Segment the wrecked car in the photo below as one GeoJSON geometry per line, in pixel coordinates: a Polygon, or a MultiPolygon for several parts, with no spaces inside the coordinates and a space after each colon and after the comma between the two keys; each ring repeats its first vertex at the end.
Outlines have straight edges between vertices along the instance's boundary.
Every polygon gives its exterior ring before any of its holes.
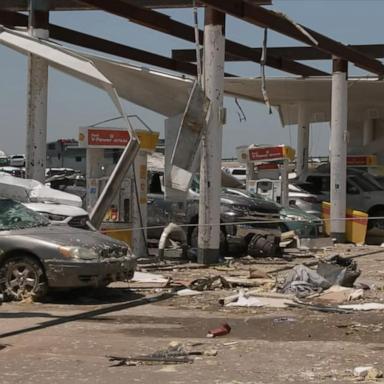
{"type": "MultiPolygon", "coordinates": [[[[223,188],[221,195],[221,213],[220,218],[222,223],[221,230],[221,249],[225,250],[227,246],[226,241],[227,235],[236,235],[238,227],[245,227],[273,230],[280,232],[294,230],[299,236],[312,237],[318,236],[322,231],[322,223],[317,217],[309,215],[297,208],[285,208],[274,202],[257,195],[251,195],[246,191],[233,188],[223,188]]],[[[161,173],[152,172],[150,178],[148,200],[148,227],[157,227],[148,229],[148,238],[159,238],[163,227],[172,222],[181,225],[186,224],[187,240],[189,245],[197,247],[198,226],[193,225],[198,223],[199,201],[199,185],[197,177],[193,181],[186,200],[182,202],[176,202],[165,200],[161,185],[161,173]]]]}
{"type": "Polygon", "coordinates": [[[51,225],[47,218],[10,199],[0,199],[0,292],[9,300],[19,300],[29,297],[42,298],[50,288],[61,288],[100,287],[105,286],[114,281],[125,281],[133,277],[136,262],[130,248],[123,242],[112,239],[97,232],[75,229],[69,226],[57,226],[51,225]]]}
{"type": "Polygon", "coordinates": [[[0,197],[13,199],[23,203],[26,207],[42,214],[48,218],[52,224],[60,224],[69,225],[73,227],[85,229],[94,229],[89,220],[88,212],[81,208],[82,203],[81,198],[66,192],[58,191],[52,189],[35,180],[29,179],[20,179],[5,173],[0,172],[0,197]]]}

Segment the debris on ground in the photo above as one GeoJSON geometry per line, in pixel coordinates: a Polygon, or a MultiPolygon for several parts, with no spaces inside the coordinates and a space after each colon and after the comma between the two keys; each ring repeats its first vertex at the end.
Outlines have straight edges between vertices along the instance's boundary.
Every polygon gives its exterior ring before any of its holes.
{"type": "Polygon", "coordinates": [[[184,296],[182,297],[189,296],[193,296],[200,295],[203,293],[200,291],[198,291],[187,288],[179,290],[177,292],[178,297],[179,296],[184,296]]]}
{"type": "Polygon", "coordinates": [[[320,293],[334,285],[338,285],[346,287],[352,287],[354,282],[359,276],[361,272],[358,270],[357,263],[353,260],[336,255],[326,261],[319,262],[316,271],[311,269],[307,266],[303,265],[298,265],[289,271],[282,286],[278,288],[278,292],[294,294],[299,298],[303,298],[313,294],[320,293]]]}
{"type": "Polygon", "coordinates": [[[231,328],[228,323],[223,323],[220,327],[209,330],[206,336],[206,337],[211,338],[222,336],[229,334],[231,330],[231,328]]]}
{"type": "Polygon", "coordinates": [[[360,367],[355,367],[353,371],[353,375],[356,377],[362,378],[366,380],[374,380],[378,378],[382,378],[384,373],[380,370],[372,366],[358,366],[360,367]]]}
{"type": "Polygon", "coordinates": [[[114,363],[110,367],[127,366],[165,364],[178,364],[193,363],[194,359],[194,356],[216,356],[218,352],[216,350],[196,351],[189,351],[180,342],[171,342],[167,348],[147,355],[141,355],[129,357],[107,356],[110,362],[114,363]]]}
{"type": "Polygon", "coordinates": [[[339,286],[335,285],[321,293],[315,300],[326,304],[342,304],[342,303],[363,298],[364,294],[364,289],[357,289],[339,286]]]}
{"type": "Polygon", "coordinates": [[[227,297],[225,307],[262,307],[281,308],[285,308],[293,301],[287,296],[278,297],[264,296],[260,296],[256,293],[248,292],[244,292],[242,289],[239,294],[231,297],[230,302],[227,297]]]}
{"type": "Polygon", "coordinates": [[[282,251],[280,247],[280,237],[274,235],[264,234],[254,234],[251,238],[248,244],[247,250],[247,254],[255,258],[272,257],[282,257],[282,251]]]}
{"type": "Polygon", "coordinates": [[[233,286],[223,277],[219,275],[215,275],[217,276],[210,276],[193,280],[189,285],[189,287],[193,290],[201,291],[212,290],[221,288],[225,289],[229,289],[233,286]]]}
{"type": "Polygon", "coordinates": [[[361,303],[359,304],[355,304],[339,305],[339,308],[351,310],[360,311],[380,310],[383,310],[384,308],[384,304],[382,303],[361,303]]]}

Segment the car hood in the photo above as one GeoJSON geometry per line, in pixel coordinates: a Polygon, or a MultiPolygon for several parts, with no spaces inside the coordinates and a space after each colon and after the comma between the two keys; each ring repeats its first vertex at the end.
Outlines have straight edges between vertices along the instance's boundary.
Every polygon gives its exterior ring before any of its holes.
{"type": "Polygon", "coordinates": [[[249,211],[255,211],[269,213],[277,213],[281,210],[280,206],[271,201],[249,197],[241,196],[231,194],[221,193],[221,202],[225,204],[231,205],[231,204],[247,206],[249,207],[249,211]]]}
{"type": "Polygon", "coordinates": [[[303,210],[293,207],[286,207],[288,208],[283,207],[280,211],[280,215],[283,217],[291,216],[295,216],[299,217],[303,220],[305,220],[309,222],[315,221],[319,221],[319,218],[311,214],[309,214],[303,210]]]}
{"type": "Polygon", "coordinates": [[[77,246],[87,248],[92,248],[98,250],[110,248],[128,248],[127,244],[121,241],[119,241],[95,231],[85,230],[68,226],[57,226],[50,225],[43,227],[38,227],[16,230],[0,232],[0,236],[24,236],[45,242],[47,242],[61,246],[77,246]]]}
{"type": "Polygon", "coordinates": [[[83,216],[87,216],[88,212],[82,208],[63,204],[40,203],[23,203],[26,207],[40,213],[49,213],[53,214],[66,216],[70,217],[83,216]]]}

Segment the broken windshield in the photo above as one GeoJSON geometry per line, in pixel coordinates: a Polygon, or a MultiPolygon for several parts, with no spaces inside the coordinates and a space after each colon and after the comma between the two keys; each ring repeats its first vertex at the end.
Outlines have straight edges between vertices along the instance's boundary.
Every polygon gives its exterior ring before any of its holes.
{"type": "Polygon", "coordinates": [[[0,231],[13,230],[43,226],[47,226],[50,222],[44,216],[33,211],[27,208],[21,204],[14,201],[10,199],[0,199],[0,231]]]}

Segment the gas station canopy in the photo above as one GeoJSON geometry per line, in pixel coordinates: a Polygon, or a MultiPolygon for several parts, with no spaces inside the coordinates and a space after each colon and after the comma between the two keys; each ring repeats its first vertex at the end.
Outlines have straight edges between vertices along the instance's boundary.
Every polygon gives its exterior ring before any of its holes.
{"type": "MultiPolygon", "coordinates": [[[[331,95],[332,79],[328,77],[304,78],[267,78],[266,83],[267,91],[271,104],[279,110],[281,121],[284,126],[298,123],[298,103],[305,102],[310,113],[310,122],[321,122],[330,121],[331,95]]],[[[363,78],[349,78],[348,83],[348,113],[350,121],[364,121],[366,117],[377,118],[384,118],[384,81],[371,77],[363,78]]],[[[262,92],[262,80],[259,78],[227,78],[225,81],[225,92],[229,95],[254,101],[264,103],[262,92]]]]}

